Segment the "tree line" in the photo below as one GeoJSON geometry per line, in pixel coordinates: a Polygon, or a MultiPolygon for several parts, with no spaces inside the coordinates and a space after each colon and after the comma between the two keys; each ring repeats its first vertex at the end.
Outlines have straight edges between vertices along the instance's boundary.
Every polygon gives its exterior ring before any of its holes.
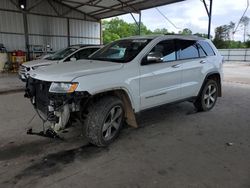
{"type": "MultiPolygon", "coordinates": [[[[220,49],[225,48],[250,48],[250,36],[248,33],[248,29],[250,18],[246,17],[241,18],[240,22],[236,25],[233,21],[228,24],[220,26],[215,29],[215,36],[210,36],[214,43],[216,47],[220,49]],[[239,30],[243,30],[243,42],[234,40],[234,36],[239,30]]],[[[114,18],[110,20],[105,20],[102,22],[103,38],[103,43],[106,44],[115,40],[122,38],[131,36],[138,35],[138,25],[135,23],[128,23],[121,19],[117,18],[114,18]]],[[[159,28],[152,31],[146,27],[142,22],[141,24],[141,35],[174,34],[174,32],[170,32],[165,28],[159,28]]],[[[206,38],[209,36],[203,33],[194,33],[188,28],[186,28],[178,32],[178,34],[191,35],[191,34],[206,38]]]]}

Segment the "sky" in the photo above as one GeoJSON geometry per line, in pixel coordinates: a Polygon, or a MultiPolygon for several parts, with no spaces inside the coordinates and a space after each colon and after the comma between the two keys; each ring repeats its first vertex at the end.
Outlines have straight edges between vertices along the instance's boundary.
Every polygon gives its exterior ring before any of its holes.
{"type": "MultiPolygon", "coordinates": [[[[157,8],[174,23],[177,27],[182,29],[186,28],[190,28],[194,33],[207,33],[208,23],[208,17],[203,4],[201,0],[186,0],[186,1],[168,5],[159,7],[157,8]]],[[[247,6],[247,0],[213,0],[213,13],[211,33],[214,37],[214,32],[215,28],[221,25],[228,24],[232,21],[238,23],[243,13],[247,6]]],[[[166,28],[170,31],[178,32],[178,30],[163,18],[155,8],[142,11],[142,22],[151,30],[158,28],[166,28]]],[[[129,14],[118,17],[130,23],[134,22],[134,21],[130,14],[129,14]]],[[[234,40],[243,40],[243,31],[238,31],[240,32],[235,33],[234,40]]],[[[246,14],[246,16],[250,17],[250,7],[246,14]]],[[[137,14],[135,17],[138,18],[137,14]]]]}

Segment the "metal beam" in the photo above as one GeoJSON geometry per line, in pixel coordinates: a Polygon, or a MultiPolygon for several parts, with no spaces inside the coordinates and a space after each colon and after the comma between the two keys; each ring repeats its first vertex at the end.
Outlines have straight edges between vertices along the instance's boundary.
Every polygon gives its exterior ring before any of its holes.
{"type": "Polygon", "coordinates": [[[139,16],[139,20],[138,22],[132,13],[130,13],[130,14],[134,20],[136,24],[138,27],[138,35],[141,35],[141,12],[140,10],[139,16]]]}
{"type": "MultiPolygon", "coordinates": [[[[70,9],[66,11],[59,15],[62,16],[66,15],[72,11],[74,10],[72,9],[70,9]]],[[[77,5],[79,6],[73,7],[76,9],[80,7],[82,7],[82,5],[77,5]]]]}
{"type": "MultiPolygon", "coordinates": [[[[74,3],[79,4],[75,7],[72,7],[77,10],[79,10],[77,9],[83,6],[82,3],[78,2],[76,2],[68,0],[63,0],[63,2],[66,2],[74,3]]],[[[63,12],[65,13],[60,14],[62,15],[60,16],[68,14],[69,12],[73,11],[73,9],[68,9],[70,10],[63,12]]],[[[89,2],[91,2],[90,0],[89,2]]],[[[62,3],[64,4],[66,3],[62,3]]],[[[70,5],[70,7],[71,7],[71,6],[70,5]]]]}
{"type": "Polygon", "coordinates": [[[132,8],[135,12],[139,13],[139,11],[131,5],[128,4],[128,2],[124,2],[120,0],[118,0],[116,1],[120,2],[123,7],[123,3],[124,4],[128,7],[132,8]]]}
{"type": "Polygon", "coordinates": [[[24,10],[23,14],[23,18],[24,30],[25,41],[25,45],[27,54],[27,60],[30,60],[30,55],[29,42],[29,38],[28,27],[27,14],[24,10]]]}
{"type": "Polygon", "coordinates": [[[211,26],[212,16],[212,12],[213,0],[208,0],[211,2],[209,3],[211,4],[207,5],[205,0],[202,0],[203,3],[207,13],[208,17],[208,39],[210,39],[211,33],[211,26]],[[208,7],[209,5],[209,9],[208,11],[208,7]]]}
{"type": "MultiPolygon", "coordinates": [[[[122,10],[118,10],[111,7],[107,7],[99,5],[97,4],[102,0],[96,1],[98,2],[93,3],[93,1],[91,1],[84,3],[76,2],[69,0],[63,0],[63,2],[75,3],[79,4],[75,7],[73,8],[77,9],[84,6],[88,6],[102,9],[103,10],[108,10],[119,11],[123,13],[129,13],[126,11],[122,10]]],[[[94,11],[92,12],[87,13],[91,15],[93,12],[94,12],[96,11],[94,11]]],[[[102,11],[100,10],[95,10],[98,11],[102,11]]]]}
{"type": "MultiPolygon", "coordinates": [[[[117,5],[109,6],[116,9],[116,11],[118,11],[122,9],[126,11],[126,8],[131,8],[131,6],[138,10],[136,11],[128,10],[127,13],[133,12],[139,14],[139,11],[151,8],[158,6],[161,6],[174,3],[180,2],[186,0],[167,0],[169,1],[163,0],[157,0],[151,1],[153,0],[148,0],[143,2],[141,1],[127,0],[125,5],[125,1],[122,7],[116,4],[117,5]]],[[[99,10],[91,13],[88,13],[96,17],[102,19],[117,16],[121,15],[120,13],[114,12],[109,14],[110,11],[104,10],[99,10]]]]}
{"type": "MultiPolygon", "coordinates": [[[[126,6],[125,6],[122,4],[121,3],[108,7],[114,9],[114,11],[120,11],[124,9],[124,8],[128,8],[127,4],[126,6]]],[[[108,12],[110,11],[106,9],[106,8],[104,9],[98,10],[88,13],[91,15],[96,15],[108,12]]],[[[137,11],[123,11],[126,13],[131,13],[129,12],[138,13],[138,11],[137,11]]],[[[135,0],[130,0],[126,2],[128,4],[129,3],[134,1],[135,0]]]]}
{"type": "Polygon", "coordinates": [[[55,13],[59,16],[60,14],[52,3],[51,0],[47,0],[48,4],[52,7],[55,13]]]}
{"type": "MultiPolygon", "coordinates": [[[[78,18],[76,17],[72,17],[62,16],[52,15],[40,13],[31,12],[27,12],[27,15],[33,15],[42,16],[51,17],[62,18],[66,18],[78,20],[86,20],[92,22],[96,22],[96,21],[85,19],[78,18]]],[[[23,12],[20,10],[4,9],[0,8],[0,11],[10,12],[21,13],[23,12]]]]}
{"type": "Polygon", "coordinates": [[[68,17],[67,19],[67,36],[68,48],[70,45],[70,22],[68,17]]]}
{"type": "Polygon", "coordinates": [[[140,10],[139,17],[139,35],[141,35],[141,12],[140,10]]]}
{"type": "Polygon", "coordinates": [[[27,13],[28,12],[31,10],[36,7],[44,1],[45,0],[41,0],[37,2],[32,6],[27,9],[27,13]]]}
{"type": "Polygon", "coordinates": [[[52,0],[55,2],[61,5],[73,10],[84,15],[84,19],[86,20],[86,16],[87,16],[95,20],[96,21],[100,20],[99,19],[91,15],[87,14],[86,13],[75,8],[66,4],[61,1],[57,0],[52,0]]]}
{"type": "Polygon", "coordinates": [[[130,14],[138,27],[139,27],[139,24],[132,13],[130,13],[130,14]]]}
{"type": "Polygon", "coordinates": [[[208,16],[209,16],[209,11],[207,7],[207,5],[205,1],[206,0],[202,0],[205,8],[208,16]]]}
{"type": "Polygon", "coordinates": [[[210,0],[210,5],[209,14],[209,18],[208,31],[208,39],[210,39],[211,29],[212,16],[212,12],[213,0],[210,0]]]}

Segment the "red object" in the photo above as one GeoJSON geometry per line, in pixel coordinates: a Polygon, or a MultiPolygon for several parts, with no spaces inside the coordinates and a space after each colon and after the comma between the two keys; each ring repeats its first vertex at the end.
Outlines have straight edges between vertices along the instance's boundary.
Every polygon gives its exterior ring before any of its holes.
{"type": "Polygon", "coordinates": [[[25,52],[20,50],[16,51],[14,51],[12,52],[12,56],[25,56],[25,52]]]}

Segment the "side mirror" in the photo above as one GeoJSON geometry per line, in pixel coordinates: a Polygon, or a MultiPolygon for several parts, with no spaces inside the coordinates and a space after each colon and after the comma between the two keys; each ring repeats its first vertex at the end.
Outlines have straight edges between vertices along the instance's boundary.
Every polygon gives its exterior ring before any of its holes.
{"type": "Polygon", "coordinates": [[[70,61],[76,61],[78,60],[74,57],[72,57],[71,56],[70,61]]]}
{"type": "Polygon", "coordinates": [[[158,52],[150,52],[144,59],[142,62],[142,65],[152,64],[154,63],[158,63],[163,61],[163,57],[162,53],[158,52]]]}

